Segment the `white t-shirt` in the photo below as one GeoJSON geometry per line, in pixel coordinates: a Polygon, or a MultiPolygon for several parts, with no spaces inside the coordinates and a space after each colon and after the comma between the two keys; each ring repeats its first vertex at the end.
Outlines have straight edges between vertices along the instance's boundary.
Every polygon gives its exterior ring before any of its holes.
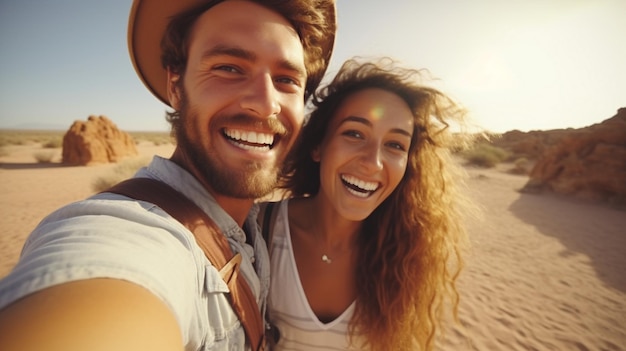
{"type": "MultiPolygon", "coordinates": [[[[279,203],[273,211],[278,211],[276,218],[271,246],[271,280],[270,297],[268,302],[271,322],[278,328],[280,335],[276,350],[297,350],[301,351],[326,350],[357,350],[362,348],[349,347],[348,325],[353,314],[355,306],[354,302],[336,319],[328,323],[321,323],[310,307],[300,280],[293,252],[288,222],[288,199],[279,203]]],[[[358,338],[354,338],[355,344],[358,344],[358,338]]]]}

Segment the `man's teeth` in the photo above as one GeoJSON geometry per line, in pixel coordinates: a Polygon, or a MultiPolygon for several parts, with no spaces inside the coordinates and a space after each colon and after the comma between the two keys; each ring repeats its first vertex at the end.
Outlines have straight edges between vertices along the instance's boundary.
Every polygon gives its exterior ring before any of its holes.
{"type": "Polygon", "coordinates": [[[224,131],[226,136],[239,145],[246,147],[259,148],[257,147],[269,148],[274,142],[274,135],[272,134],[253,132],[255,131],[230,130],[228,129],[224,131]],[[242,144],[242,142],[246,143],[248,144],[242,144]],[[248,145],[250,144],[257,144],[255,145],[248,145]]]}
{"type": "Polygon", "coordinates": [[[359,179],[353,176],[346,175],[342,175],[342,179],[348,186],[349,184],[348,190],[350,190],[353,194],[364,197],[377,190],[379,184],[375,182],[367,182],[359,179]]]}

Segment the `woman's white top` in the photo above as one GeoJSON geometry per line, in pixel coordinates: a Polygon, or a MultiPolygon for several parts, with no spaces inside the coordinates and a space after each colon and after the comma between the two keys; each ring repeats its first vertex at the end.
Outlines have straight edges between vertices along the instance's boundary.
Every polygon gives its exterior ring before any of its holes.
{"type": "MultiPolygon", "coordinates": [[[[336,319],[328,323],[322,323],[310,307],[300,280],[293,251],[288,221],[288,199],[277,204],[274,211],[278,211],[275,222],[272,242],[270,246],[271,260],[271,283],[269,303],[270,321],[278,328],[280,335],[276,350],[297,350],[301,351],[318,350],[357,350],[362,348],[355,347],[349,348],[348,325],[353,314],[355,306],[354,302],[336,319]]],[[[358,338],[354,338],[355,344],[358,344],[358,338]]]]}

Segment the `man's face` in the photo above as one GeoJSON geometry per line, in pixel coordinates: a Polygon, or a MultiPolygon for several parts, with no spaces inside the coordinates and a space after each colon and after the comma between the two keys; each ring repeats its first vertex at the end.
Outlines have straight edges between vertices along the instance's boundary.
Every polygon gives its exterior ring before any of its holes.
{"type": "Polygon", "coordinates": [[[306,77],[303,48],[296,32],[283,17],[255,3],[238,0],[229,0],[215,6],[199,17],[190,34],[187,68],[182,77],[170,73],[169,94],[171,105],[180,112],[182,123],[177,132],[178,147],[184,154],[183,165],[217,194],[237,198],[259,198],[273,190],[281,164],[299,131],[303,121],[306,77]]]}

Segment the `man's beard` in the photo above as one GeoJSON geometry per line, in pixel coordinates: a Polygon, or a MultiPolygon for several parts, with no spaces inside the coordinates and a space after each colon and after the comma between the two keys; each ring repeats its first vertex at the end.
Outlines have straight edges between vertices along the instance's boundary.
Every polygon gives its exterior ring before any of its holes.
{"type": "MultiPolygon", "coordinates": [[[[222,164],[217,155],[218,151],[213,148],[203,149],[202,143],[198,142],[199,136],[193,132],[196,127],[193,123],[198,117],[197,111],[190,107],[184,93],[181,103],[180,117],[174,128],[176,136],[177,145],[186,155],[187,159],[200,173],[213,192],[224,196],[242,199],[255,199],[260,198],[272,192],[277,185],[279,169],[277,164],[270,165],[264,164],[259,161],[249,163],[244,170],[233,170],[222,164]]],[[[210,124],[206,129],[211,130],[210,124]]]]}

